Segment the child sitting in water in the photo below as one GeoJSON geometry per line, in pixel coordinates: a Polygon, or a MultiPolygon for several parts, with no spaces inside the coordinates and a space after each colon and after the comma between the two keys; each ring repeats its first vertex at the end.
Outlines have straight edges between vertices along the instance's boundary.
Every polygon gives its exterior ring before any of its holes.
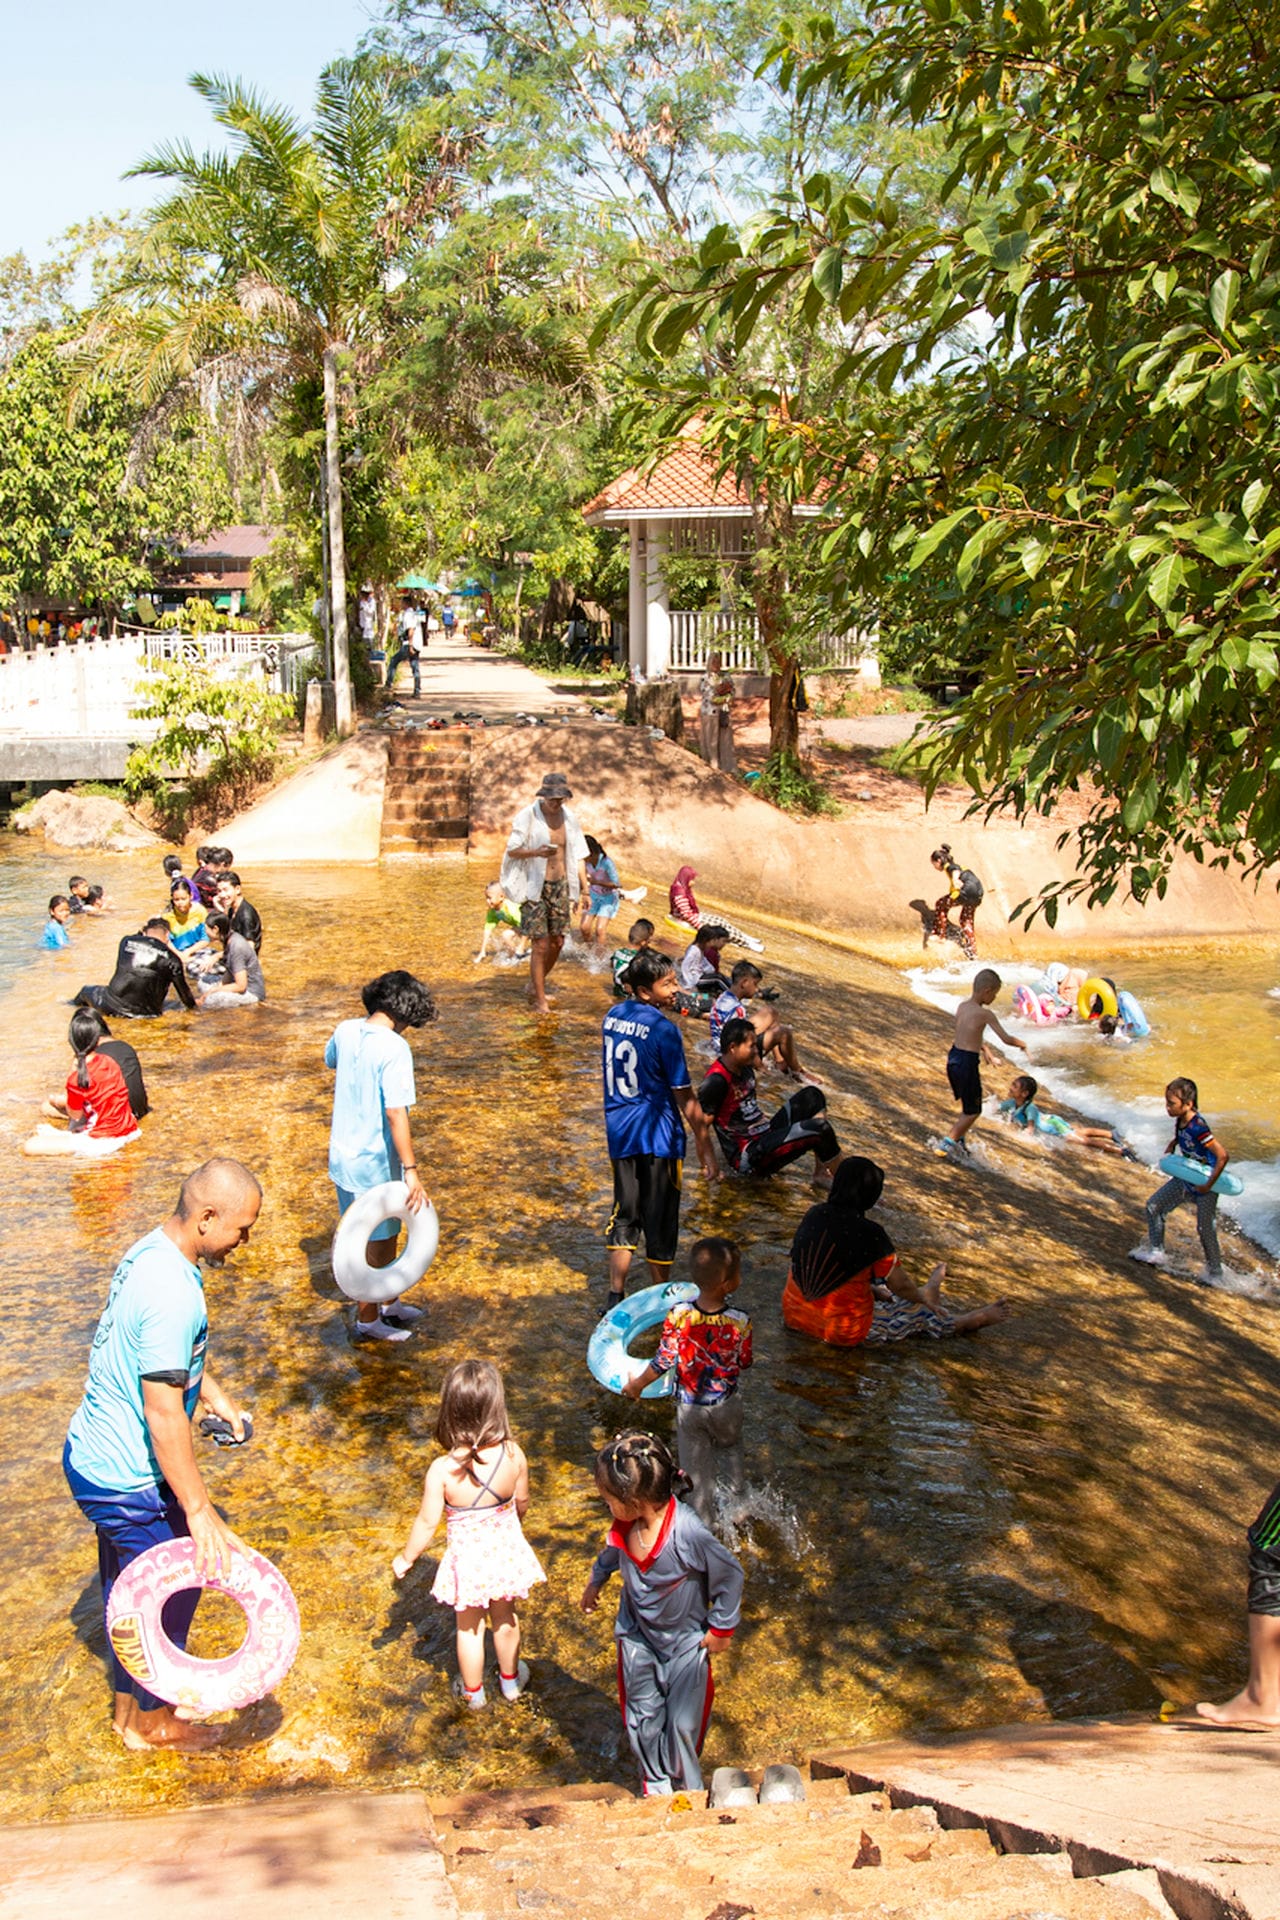
{"type": "Polygon", "coordinates": [[[1197,1185],[1173,1176],[1146,1203],[1148,1242],[1132,1250],[1130,1257],[1147,1264],[1168,1265],[1164,1249],[1166,1215],[1182,1205],[1195,1204],[1198,1234],[1206,1261],[1205,1281],[1211,1285],[1221,1281],[1223,1274],[1222,1258],[1216,1230],[1216,1215],[1219,1197],[1216,1186],[1229,1161],[1229,1154],[1216,1140],[1207,1121],[1198,1111],[1198,1087],[1190,1078],[1177,1077],[1165,1089],[1166,1112],[1175,1123],[1175,1132],[1165,1151],[1213,1169],[1205,1185],[1197,1185]]]}
{"type": "Polygon", "coordinates": [[[970,997],[957,1008],[953,1041],[947,1060],[947,1077],[955,1099],[961,1103],[961,1114],[952,1124],[949,1133],[937,1142],[934,1151],[945,1156],[968,1155],[963,1139],[982,1113],[983,1097],[980,1069],[982,1061],[995,1065],[994,1057],[984,1043],[984,1034],[989,1030],[1010,1045],[1027,1052],[1024,1040],[1007,1033],[990,1009],[1001,988],[1001,978],[993,969],[983,968],[974,977],[970,997]]]}
{"type": "Polygon", "coordinates": [[[710,1034],[713,1042],[719,1046],[726,1023],[733,1019],[747,1019],[758,1036],[760,1058],[781,1067],[791,1079],[803,1080],[805,1076],[798,1060],[793,1030],[781,1022],[769,1005],[748,1006],[752,1000],[765,1001],[768,996],[762,989],[762,973],[752,961],[737,962],[730,973],[729,984],[713,1003],[709,1017],[710,1034]]]}
{"type": "Polygon", "coordinates": [[[1013,1125],[1039,1133],[1062,1138],[1090,1149],[1110,1153],[1132,1160],[1137,1158],[1130,1146],[1112,1129],[1069,1124],[1058,1115],[1044,1113],[1035,1102],[1039,1084],[1031,1075],[1019,1075],[1011,1083],[1008,1095],[997,1110],[1013,1125]]]}
{"type": "Polygon", "coordinates": [[[530,942],[522,935],[520,908],[507,899],[499,881],[492,881],[486,888],[486,908],[480,949],[473,957],[473,963],[480,963],[487,957],[491,938],[495,950],[521,958],[529,954],[530,942]]]}
{"type": "Polygon", "coordinates": [[[43,1121],[22,1147],[25,1155],[63,1155],[100,1158],[113,1153],[140,1136],[124,1074],[117,1061],[97,1051],[104,1025],[93,1009],[81,1008],[72,1016],[67,1037],[76,1056],[76,1066],[66,1081],[65,1103],[70,1125],[67,1131],[43,1121]]]}
{"type": "Polygon", "coordinates": [[[725,990],[727,983],[719,971],[723,946],[729,939],[728,929],[720,924],[710,922],[699,929],[677,965],[677,973],[680,986],[687,1000],[680,1010],[705,1014],[716,997],[725,990]]]}
{"type": "Polygon", "coordinates": [[[727,1645],[739,1621],[744,1573],[738,1561],[712,1534],[693,1509],[674,1498],[689,1482],[662,1441],[646,1433],[631,1432],[618,1435],[596,1458],[596,1486],[613,1520],[605,1544],[596,1559],[579,1603],[584,1612],[595,1611],[603,1587],[615,1572],[621,1572],[623,1587],[615,1631],[620,1695],[626,1732],[641,1773],[645,1796],[700,1790],[703,1783],[699,1760],[714,1694],[710,1657],[727,1645]]]}
{"type": "Polygon", "coordinates": [[[628,946],[616,948],[611,958],[614,998],[625,998],[630,996],[630,990],[624,979],[627,968],[639,952],[651,946],[655,932],[653,921],[642,917],[634,922],[628,932],[628,946]]]}
{"type": "Polygon", "coordinates": [[[728,1165],[734,1172],[761,1177],[771,1176],[807,1153],[815,1155],[814,1186],[827,1188],[841,1156],[840,1146],[827,1117],[825,1097],[820,1088],[808,1084],[794,1094],[767,1120],[757,1101],[754,1065],[758,1056],[759,1037],[747,1018],[730,1019],[721,1030],[720,1053],[698,1090],[699,1105],[712,1122],[728,1165]]]}
{"type": "Polygon", "coordinates": [[[700,1288],[696,1300],[674,1305],[663,1324],[658,1349],[641,1374],[623,1386],[624,1395],[637,1401],[650,1383],[675,1368],[677,1448],[680,1466],[693,1482],[691,1502],[706,1527],[714,1526],[717,1488],[722,1486],[730,1497],[741,1498],[744,1480],[742,1440],[743,1409],[738,1390],[741,1374],[752,1366],[752,1325],[747,1314],[727,1304],[741,1282],[741,1252],[735,1241],[717,1236],[697,1240],[690,1252],[690,1275],[700,1288]]]}
{"type": "Polygon", "coordinates": [[[405,1545],[391,1565],[397,1581],[403,1579],[434,1537],[443,1516],[447,1524],[446,1545],[430,1591],[436,1600],[455,1609],[458,1671],[452,1690],[472,1711],[485,1708],[484,1665],[486,1620],[492,1629],[502,1698],[517,1700],[529,1680],[528,1668],[520,1658],[520,1626],[515,1604],[546,1576],[522,1532],[521,1522],[529,1503],[527,1459],[510,1433],[501,1374],[489,1361],[468,1360],[454,1366],[445,1377],[434,1438],[446,1451],[428,1467],[421,1505],[405,1545]]]}
{"type": "Polygon", "coordinates": [[[71,905],[66,895],[55,894],[48,902],[48,918],[42,933],[40,945],[45,950],[59,950],[69,947],[71,943],[67,927],[71,914],[71,905]]]}

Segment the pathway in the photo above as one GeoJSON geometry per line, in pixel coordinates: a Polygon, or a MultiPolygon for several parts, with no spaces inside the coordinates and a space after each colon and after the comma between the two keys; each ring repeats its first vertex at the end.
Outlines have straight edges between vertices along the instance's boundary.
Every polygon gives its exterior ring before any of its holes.
{"type": "Polygon", "coordinates": [[[411,718],[450,718],[458,711],[481,714],[487,722],[507,720],[519,712],[586,714],[590,703],[567,683],[558,683],[536,674],[519,661],[456,638],[433,638],[421,662],[422,697],[414,699],[409,663],[402,664],[397,673],[396,696],[411,718]]]}

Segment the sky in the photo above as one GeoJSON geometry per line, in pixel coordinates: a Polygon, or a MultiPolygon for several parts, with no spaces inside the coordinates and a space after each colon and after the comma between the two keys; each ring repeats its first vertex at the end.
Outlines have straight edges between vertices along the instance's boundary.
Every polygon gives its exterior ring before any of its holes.
{"type": "Polygon", "coordinates": [[[307,111],[318,71],[337,54],[350,53],[377,10],[376,0],[130,0],[58,0],[47,9],[35,0],[1,0],[6,98],[0,124],[0,257],[23,250],[32,260],[43,258],[53,237],[90,216],[143,205],[159,183],[122,180],[121,175],[156,145],[185,137],[200,149],[219,131],[186,81],[194,71],[230,73],[297,111],[307,111]]]}

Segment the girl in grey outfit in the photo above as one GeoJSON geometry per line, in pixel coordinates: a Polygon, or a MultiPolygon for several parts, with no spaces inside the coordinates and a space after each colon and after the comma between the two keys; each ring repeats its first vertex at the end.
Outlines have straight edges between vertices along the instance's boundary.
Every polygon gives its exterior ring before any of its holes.
{"type": "Polygon", "coordinates": [[[710,1656],[728,1644],[739,1618],[744,1574],[738,1561],[674,1493],[690,1484],[661,1440],[635,1431],[618,1436],[597,1456],[596,1484],[615,1521],[580,1600],[583,1611],[593,1611],[611,1574],[621,1570],[623,1585],[616,1626],[620,1702],[627,1734],[641,1771],[645,1795],[700,1789],[703,1783],[699,1760],[714,1695],[710,1656]]]}

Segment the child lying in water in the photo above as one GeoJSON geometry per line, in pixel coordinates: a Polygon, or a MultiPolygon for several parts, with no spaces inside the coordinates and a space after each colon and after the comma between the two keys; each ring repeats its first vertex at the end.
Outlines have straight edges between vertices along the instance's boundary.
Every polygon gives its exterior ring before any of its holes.
{"type": "Polygon", "coordinates": [[[1018,1075],[1011,1083],[1008,1096],[997,1109],[1011,1124],[1037,1133],[1051,1135],[1091,1149],[1114,1154],[1131,1160],[1137,1157],[1130,1146],[1117,1135],[1113,1129],[1078,1125],[1073,1127],[1056,1114],[1045,1114],[1035,1102],[1039,1084],[1031,1075],[1018,1075]]]}

